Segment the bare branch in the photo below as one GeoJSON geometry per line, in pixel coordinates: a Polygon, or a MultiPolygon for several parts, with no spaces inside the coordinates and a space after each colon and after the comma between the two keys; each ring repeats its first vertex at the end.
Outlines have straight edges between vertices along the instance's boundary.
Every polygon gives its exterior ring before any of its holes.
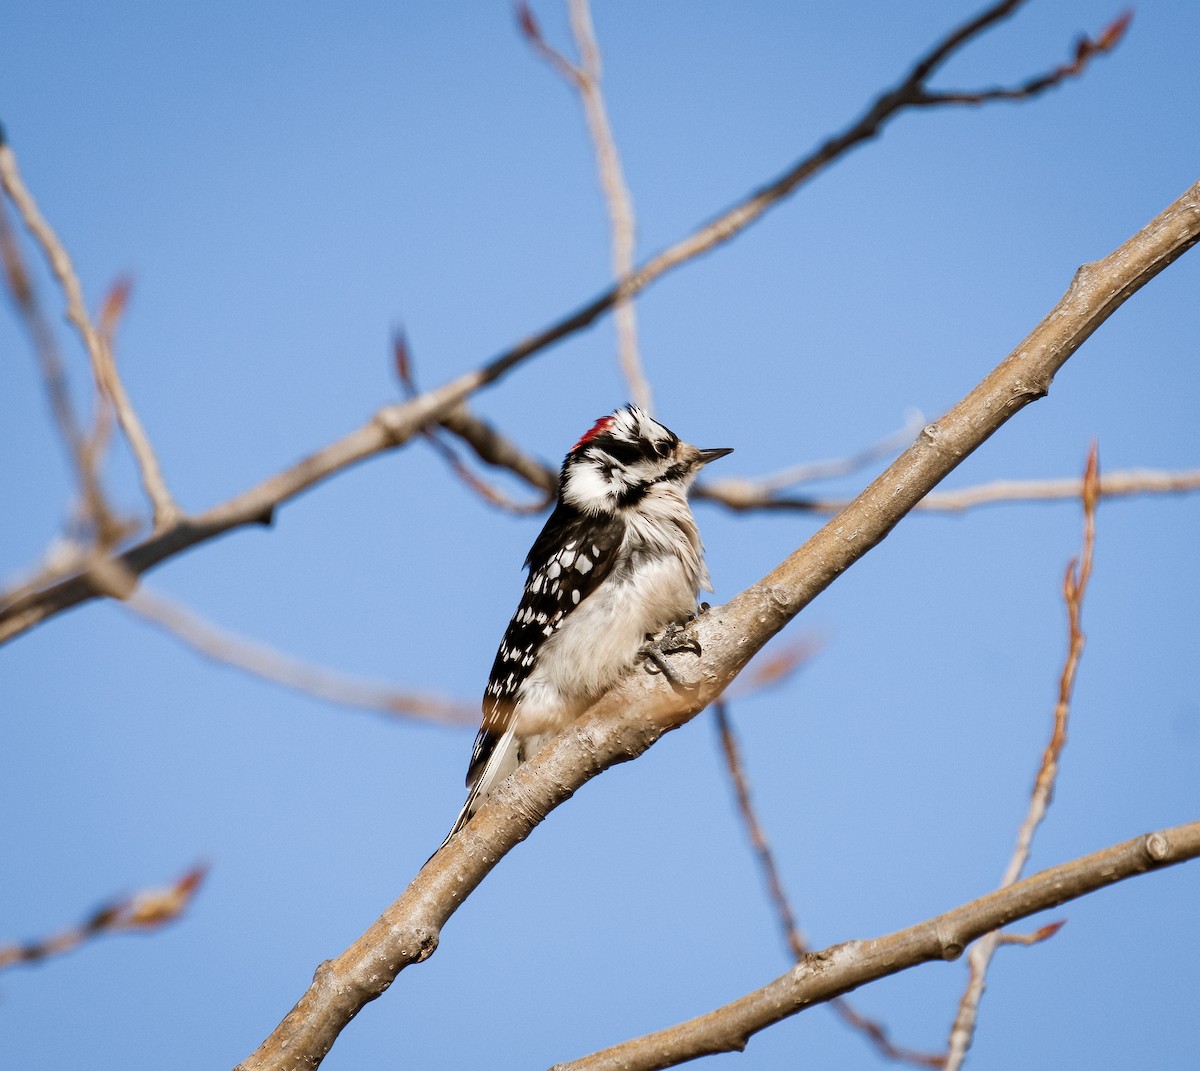
{"type": "Polygon", "coordinates": [[[441,425],[461,439],[471,448],[479,459],[493,467],[507,469],[543,493],[547,508],[553,500],[558,490],[559,475],[552,467],[524,452],[519,446],[473,412],[464,402],[442,418],[441,425]]]}
{"type": "MultiPolygon", "coordinates": [[[[880,459],[891,456],[908,445],[920,431],[925,423],[925,417],[919,410],[911,409],[906,413],[904,425],[896,431],[852,454],[846,456],[796,464],[755,481],[759,488],[776,491],[799,484],[850,475],[865,468],[880,459]]],[[[725,480],[709,485],[710,491],[725,484],[725,480]]]]}
{"type": "MultiPolygon", "coordinates": [[[[682,725],[718,697],[760,648],[838,577],[884,538],[923,496],[1014,415],[1047,392],[1055,374],[1100,324],[1137,290],[1200,240],[1200,186],[1199,182],[1108,257],[1080,268],[1066,294],[1015,350],[942,419],[927,426],[915,442],[850,505],[761,580],[725,604],[697,617],[685,630],[705,654],[702,660],[677,659],[670,682],[662,674],[630,673],[499,786],[463,830],[432,857],[403,894],[347,951],[319,967],[311,987],[241,1069],[316,1067],[354,1014],[387,989],[402,969],[433,955],[444,923],[505,854],[572,793],[609,766],[638,757],[664,733],[682,725]]],[[[949,944],[936,929],[905,935],[893,949],[913,947],[914,961],[961,952],[965,941],[1033,911],[1060,903],[1063,887],[1035,878],[964,908],[971,923],[949,944]]],[[[1111,881],[1116,873],[1134,874],[1159,863],[1200,854],[1199,824],[1114,849],[1116,856],[1083,864],[1083,874],[1068,869],[1061,877],[1078,876],[1078,896],[1111,881]]],[[[868,959],[881,974],[895,969],[895,962],[874,963],[869,946],[852,945],[851,964],[868,959]]],[[[825,1000],[867,980],[849,968],[855,981],[832,988],[825,1000]]],[[[799,1009],[789,996],[784,1011],[762,1025],[799,1009]]]]}
{"type": "Polygon", "coordinates": [[[1065,919],[1049,923],[1028,934],[1016,934],[1005,931],[996,932],[995,936],[999,946],[1014,945],[1026,947],[1041,943],[1055,936],[1066,923],[1065,919]]]}
{"type": "Polygon", "coordinates": [[[38,941],[0,947],[0,970],[20,963],[29,964],[73,950],[88,940],[106,934],[137,930],[144,931],[156,929],[177,919],[189,905],[207,873],[207,865],[196,865],[167,888],[145,890],[108,904],[95,911],[80,925],[38,941]]]}
{"type": "Polygon", "coordinates": [[[152,504],[155,529],[161,529],[175,522],[182,515],[167,488],[159,465],[148,438],[117,372],[111,349],[103,335],[95,329],[88,314],[81,287],[69,255],[51,226],[42,216],[32,195],[23,183],[11,147],[0,143],[0,179],[7,194],[19,211],[27,228],[40,245],[67,300],[67,317],[79,333],[89,357],[98,389],[110,400],[139,467],[144,488],[152,504]]]}
{"type": "Polygon", "coordinates": [[[1083,35],[1078,41],[1072,61],[1041,75],[1036,76],[1015,87],[998,87],[974,91],[946,91],[924,92],[916,103],[923,105],[962,104],[981,104],[996,101],[1021,101],[1026,100],[1083,73],[1095,57],[1110,51],[1120,43],[1133,17],[1133,10],[1126,10],[1104,29],[1095,40],[1083,35]]]}
{"type": "MultiPolygon", "coordinates": [[[[1022,480],[999,480],[949,491],[932,491],[914,509],[923,512],[960,512],[983,505],[1078,499],[1082,491],[1082,481],[1078,477],[1022,480]]],[[[1147,494],[1185,493],[1200,490],[1200,469],[1171,471],[1140,468],[1106,473],[1100,480],[1099,494],[1101,498],[1116,498],[1147,494]]],[[[794,509],[822,513],[836,513],[852,501],[844,498],[789,497],[750,493],[735,497],[721,484],[714,489],[698,487],[696,495],[712,499],[734,510],[775,509],[794,509]]]]}
{"type": "MultiPolygon", "coordinates": [[[[364,459],[406,443],[417,430],[441,418],[476,391],[496,381],[525,360],[587,326],[611,309],[619,299],[630,298],[661,276],[732,238],[766,211],[855,146],[878,135],[890,117],[916,104],[922,82],[951,54],[987,28],[1011,14],[1022,0],[997,4],[939,42],[895,88],[882,94],[860,119],[778,177],[687,238],[647,261],[643,266],[581,308],[508,349],[483,366],[406,403],[381,408],[367,424],[236,497],[195,517],[183,518],[122,553],[121,564],[138,575],[166,559],[236,528],[251,524],[270,524],[277,507],[323,480],[364,459]]],[[[47,618],[99,595],[82,572],[31,590],[28,584],[16,595],[0,597],[0,644],[21,634],[47,618]]]]}
{"type": "MultiPolygon", "coordinates": [[[[271,525],[277,507],[335,474],[367,458],[405,444],[425,426],[439,419],[471,393],[502,375],[512,364],[501,360],[464,375],[411,401],[383,407],[362,427],[233,498],[199,515],[184,517],[139,542],[114,558],[124,569],[138,576],[166,559],[240,527],[254,524],[271,525]]],[[[105,593],[93,585],[87,571],[59,579],[48,579],[44,586],[30,581],[19,590],[0,597],[0,643],[14,638],[52,615],[105,593]]]]}
{"type": "MultiPolygon", "coordinates": [[[[1061,754],[1066,742],[1072,695],[1085,640],[1081,625],[1082,605],[1092,570],[1095,540],[1095,513],[1099,498],[1099,474],[1098,451],[1094,445],[1089,454],[1083,480],[1084,532],[1081,559],[1070,561],[1064,579],[1063,590],[1068,619],[1068,650],[1061,674],[1051,736],[1045,748],[1025,818],[1020,826],[1014,851],[1001,881],[1001,887],[1010,886],[1018,880],[1029,858],[1034,835],[1044,818],[1053,795],[1061,754]]],[[[986,984],[987,971],[1001,938],[999,934],[990,934],[978,943],[968,956],[969,978],[950,1032],[947,1065],[948,1071],[959,1071],[972,1042],[980,1004],[986,984]]]]}
{"type": "MultiPolygon", "coordinates": [[[[540,512],[548,506],[553,496],[553,491],[532,502],[522,502],[515,500],[493,485],[482,479],[460,458],[454,447],[441,436],[437,427],[428,426],[420,430],[423,436],[431,446],[448,464],[455,475],[469,488],[490,504],[512,513],[520,515],[540,512]]],[[[419,394],[416,384],[413,358],[404,331],[397,331],[393,341],[394,366],[401,384],[410,400],[419,394]]],[[[455,411],[465,411],[465,403],[455,411]]]]}
{"type": "Polygon", "coordinates": [[[578,89],[589,75],[582,67],[570,60],[546,40],[528,3],[521,2],[516,5],[516,12],[518,27],[532,48],[565,80],[578,89]]]}
{"type": "MultiPolygon", "coordinates": [[[[581,58],[577,65],[546,41],[530,8],[523,2],[517,9],[518,24],[525,38],[539,55],[579,93],[596,159],[598,178],[610,220],[613,272],[618,282],[633,271],[636,229],[631,196],[624,178],[601,87],[602,70],[600,52],[595,36],[588,0],[568,0],[572,33],[581,58]]],[[[648,411],[652,410],[652,395],[638,352],[636,317],[632,300],[619,294],[614,303],[619,362],[630,389],[630,399],[648,411]]]]}
{"type": "Polygon", "coordinates": [[[768,894],[779,920],[785,941],[793,959],[799,960],[809,952],[809,946],[800,930],[786,893],[766,835],[752,803],[749,785],[737,740],[728,715],[727,706],[723,699],[719,699],[712,706],[714,718],[742,821],[766,883],[768,894]]]}
{"type": "Polygon", "coordinates": [[[479,719],[478,705],[457,702],[431,693],[407,692],[320,667],[285,654],[265,644],[222,630],[186,607],[146,590],[144,586],[121,599],[121,605],[142,619],[157,626],[199,653],[215,661],[235,667],[253,675],[336,704],[450,725],[476,725],[479,719]]]}
{"type": "Polygon", "coordinates": [[[559,1071],[655,1071],[715,1053],[744,1050],[750,1037],[774,1023],[864,984],[925,962],[956,959],[970,942],[1005,925],[1143,873],[1200,856],[1200,821],[1142,836],[1052,868],[910,928],[875,939],[847,942],[811,955],[771,983],[705,1015],[554,1068],[559,1071]]]}
{"type": "MultiPolygon", "coordinates": [[[[801,961],[811,950],[798,926],[767,838],[752,802],[749,783],[725,701],[719,698],[712,707],[726,762],[742,819],[782,929],[789,952],[794,960],[801,961]]],[[[865,1016],[843,997],[837,997],[830,1002],[833,1009],[848,1025],[864,1034],[883,1057],[920,1067],[939,1068],[945,1064],[944,1054],[923,1052],[896,1045],[890,1040],[889,1031],[882,1023],[865,1016]]]]}
{"type": "MultiPolygon", "coordinates": [[[[587,0],[569,0],[571,25],[586,76],[579,88],[596,157],[600,183],[609,215],[612,240],[612,267],[616,280],[622,280],[634,270],[636,228],[632,199],[625,180],[601,88],[601,60],[587,0]]],[[[652,392],[639,355],[635,307],[631,297],[619,296],[614,311],[618,341],[619,361],[630,390],[630,399],[649,412],[653,406],[652,392]]]]}
{"type": "MultiPolygon", "coordinates": [[[[876,98],[864,114],[843,132],[828,139],[819,148],[692,235],[654,257],[597,300],[609,308],[618,297],[624,298],[640,291],[664,273],[728,241],[818,173],[859,144],[876,136],[894,116],[911,107],[961,104],[978,102],[937,98],[924,87],[929,77],[951,56],[983,32],[1013,14],[1025,0],[1003,0],[946,36],[918,61],[902,81],[876,98]]],[[[572,321],[565,320],[542,334],[549,337],[572,321]]],[[[575,315],[584,314],[595,306],[590,306],[575,315]]],[[[1025,100],[1041,90],[1026,93],[1025,100]]]]}
{"type": "MultiPolygon", "coordinates": [[[[70,397],[65,368],[52,330],[43,312],[16,237],[10,225],[4,200],[0,198],[0,255],[3,259],[8,287],[20,316],[31,339],[58,433],[66,448],[79,489],[84,523],[80,526],[86,530],[90,524],[95,539],[102,545],[110,545],[127,532],[126,526],[113,516],[102,489],[93,456],[70,397]]],[[[0,182],[8,188],[8,168],[13,158],[7,145],[0,143],[0,182]]]]}

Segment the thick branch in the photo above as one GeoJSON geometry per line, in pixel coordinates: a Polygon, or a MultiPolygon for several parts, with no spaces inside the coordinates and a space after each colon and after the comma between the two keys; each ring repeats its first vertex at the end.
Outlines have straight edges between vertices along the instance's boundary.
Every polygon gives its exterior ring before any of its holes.
{"type": "Polygon", "coordinates": [[[877,939],[847,942],[808,956],[776,981],[708,1014],[557,1067],[554,1071],[657,1071],[714,1053],[743,1050],[752,1035],[817,1003],[825,1002],[867,983],[925,962],[956,959],[970,942],[1005,925],[1143,873],[1200,856],[1200,820],[1139,837],[1048,870],[917,925],[877,939]]]}
{"type": "Polygon", "coordinates": [[[545,815],[603,769],[641,754],[665,732],[684,723],[715,698],[772,636],[845,570],[882,539],[930,489],[1005,422],[1032,401],[1045,395],[1055,372],[1123,301],[1200,239],[1200,187],[1200,182],[1108,257],[1079,269],[1066,295],[1022,343],[960,403],[933,425],[849,506],[757,584],[700,617],[689,627],[704,653],[702,660],[674,666],[676,681],[637,672],[626,677],[582,717],[500,786],[467,826],[428,862],[407,890],[351,948],[320,967],[308,991],[260,1048],[240,1066],[244,1071],[316,1067],[344,1027],[366,1002],[382,994],[404,967],[423,960],[434,952],[443,924],[504,854],[526,837],[545,815]]]}

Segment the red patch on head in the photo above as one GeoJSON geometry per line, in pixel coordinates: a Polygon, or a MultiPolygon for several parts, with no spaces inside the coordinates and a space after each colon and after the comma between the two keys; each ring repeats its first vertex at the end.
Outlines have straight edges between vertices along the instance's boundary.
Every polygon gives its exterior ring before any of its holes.
{"type": "Polygon", "coordinates": [[[573,447],[571,452],[575,452],[598,435],[606,430],[612,423],[614,418],[611,414],[598,419],[594,425],[585,433],[573,447]]]}

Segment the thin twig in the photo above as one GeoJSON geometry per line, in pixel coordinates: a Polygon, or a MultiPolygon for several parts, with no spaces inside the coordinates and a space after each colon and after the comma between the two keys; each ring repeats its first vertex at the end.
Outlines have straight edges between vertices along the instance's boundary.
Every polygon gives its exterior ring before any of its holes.
{"type": "MultiPolygon", "coordinates": [[[[602,74],[600,52],[595,36],[588,0],[569,0],[571,26],[587,78],[579,87],[595,152],[599,179],[609,216],[612,239],[612,267],[615,278],[620,281],[634,270],[636,226],[632,199],[624,176],[601,88],[602,74]]],[[[631,400],[650,412],[653,406],[652,391],[644,370],[639,351],[635,308],[632,297],[621,296],[614,309],[620,364],[629,387],[631,400]]]]}
{"type": "MultiPolygon", "coordinates": [[[[447,463],[455,475],[469,488],[490,504],[516,515],[526,515],[543,511],[553,499],[554,490],[547,492],[535,501],[518,501],[477,475],[458,454],[451,444],[439,434],[440,428],[436,426],[426,426],[420,430],[424,438],[447,463]]],[[[398,330],[393,337],[393,356],[394,368],[402,388],[409,399],[416,399],[419,395],[415,377],[415,366],[406,335],[403,330],[398,330]]],[[[446,426],[449,415],[441,421],[441,426],[446,426]]],[[[457,411],[465,409],[463,404],[457,411]]]]}
{"type": "Polygon", "coordinates": [[[1016,934],[1006,931],[998,931],[995,935],[999,945],[1016,945],[1028,947],[1045,941],[1056,935],[1066,923],[1065,919],[1049,923],[1028,934],[1016,934]]]}
{"type": "MultiPolygon", "coordinates": [[[[610,307],[618,295],[624,297],[637,292],[667,271],[726,242],[856,145],[877,136],[890,119],[907,108],[979,103],[950,97],[938,98],[925,89],[926,80],[955,53],[992,26],[1011,16],[1026,0],[1002,0],[943,38],[923,57],[897,85],[881,94],[858,120],[841,133],[828,139],[815,151],[684,240],[653,257],[602,298],[610,307]]],[[[1029,100],[1085,68],[1090,54],[1078,69],[1056,71],[1032,80],[1020,99],[1029,100]]],[[[1114,46],[1120,34],[1110,41],[1111,27],[1100,36],[1108,45],[1093,56],[1114,46]]]]}
{"type": "Polygon", "coordinates": [[[122,932],[154,930],[178,919],[190,903],[207,873],[207,865],[196,865],[167,888],[145,890],[105,905],[94,912],[81,924],[40,940],[0,947],[0,970],[19,964],[31,964],[72,950],[89,940],[102,935],[122,932]]]}
{"type": "Polygon", "coordinates": [[[1025,100],[1082,73],[1094,57],[1112,50],[1122,39],[1133,17],[1133,11],[1128,9],[1119,15],[1094,40],[1085,35],[1078,40],[1072,61],[1014,87],[998,87],[973,91],[924,91],[916,103],[923,106],[947,104],[981,104],[998,101],[1018,101],[1025,100]]]}
{"type": "MultiPolygon", "coordinates": [[[[881,94],[861,118],[776,179],[757,190],[720,217],[658,255],[592,301],[498,355],[485,365],[407,403],[382,407],[367,424],[202,515],[184,518],[122,553],[122,565],[138,574],[192,547],[248,524],[270,524],[279,505],[355,463],[406,443],[420,428],[439,420],[477,390],[497,381],[526,359],[586,327],[613,307],[619,298],[631,297],[665,274],[731,239],[766,211],[860,143],[876,137],[891,118],[916,102],[917,89],[938,66],[976,35],[1011,14],[1022,0],[1010,0],[993,6],[940,41],[896,87],[881,94]]],[[[46,586],[21,592],[19,597],[0,596],[0,644],[66,609],[99,596],[84,572],[62,579],[47,579],[46,586]]],[[[1175,257],[1194,241],[1189,231],[1176,247],[1175,257]]]]}
{"type": "MultiPolygon", "coordinates": [[[[107,352],[114,353],[116,331],[128,304],[132,283],[125,277],[118,279],[109,289],[102,302],[97,320],[97,331],[107,352]]],[[[98,470],[111,441],[116,415],[112,400],[106,392],[98,390],[92,429],[88,439],[88,449],[98,470]]]]}
{"type": "Polygon", "coordinates": [[[137,578],[113,561],[103,559],[93,563],[93,577],[120,605],[141,619],[156,626],[205,657],[291,689],[343,706],[451,725],[474,725],[479,721],[478,707],[429,693],[403,691],[317,666],[286,654],[263,643],[223,630],[193,611],[140,585],[137,578]]]}
{"type": "Polygon", "coordinates": [[[445,415],[440,422],[442,427],[458,437],[487,465],[507,470],[520,478],[542,493],[545,505],[549,506],[557,494],[560,474],[549,465],[525,452],[514,442],[489,423],[472,412],[467,404],[463,403],[445,415]]]}
{"type": "MultiPolygon", "coordinates": [[[[94,458],[72,403],[64,364],[52,329],[40,305],[34,285],[9,220],[6,203],[0,197],[0,247],[9,291],[32,342],[58,434],[64,445],[73,469],[82,505],[82,529],[86,532],[90,526],[92,535],[102,545],[111,545],[127,532],[127,528],[113,515],[103,492],[94,458]]],[[[6,144],[0,143],[0,180],[8,190],[12,153],[6,144]]]]}
{"type": "Polygon", "coordinates": [[[111,349],[91,322],[78,278],[70,257],[54,230],[41,214],[34,198],[23,182],[11,146],[0,143],[0,182],[21,215],[26,227],[40,245],[66,299],[68,320],[74,325],[84,344],[99,391],[111,401],[139,468],[143,486],[152,505],[155,530],[160,530],[176,522],[182,515],[167,488],[158,462],[145,431],[117,372],[111,349]]]}
{"type": "MultiPolygon", "coordinates": [[[[568,0],[571,29],[580,57],[580,63],[574,63],[546,41],[530,8],[523,2],[517,9],[518,24],[527,41],[579,94],[595,156],[599,183],[609,217],[611,237],[611,258],[614,277],[619,281],[632,273],[634,266],[636,227],[631,195],[624,177],[601,86],[602,76],[601,55],[594,31],[588,0],[568,0]]],[[[652,394],[639,354],[635,308],[631,298],[619,294],[614,304],[619,362],[629,387],[631,400],[648,411],[652,411],[652,394]]]]}
{"type": "MultiPolygon", "coordinates": [[[[986,505],[1070,500],[1079,498],[1082,486],[1080,478],[1050,478],[1022,480],[998,480],[948,491],[932,491],[914,508],[916,512],[955,513],[986,505]]],[[[695,497],[711,501],[736,511],[791,510],[821,514],[836,514],[846,507],[852,499],[780,495],[758,489],[752,480],[724,480],[700,485],[693,492],[695,497]]],[[[1140,468],[1107,473],[1102,478],[1099,490],[1100,498],[1116,498],[1147,494],[1174,494],[1200,490],[1200,468],[1174,471],[1140,468]]]]}
{"type": "Polygon", "coordinates": [[[863,469],[880,459],[892,456],[911,443],[926,422],[923,414],[918,409],[910,409],[905,415],[904,426],[850,455],[791,465],[773,474],[760,478],[756,483],[764,490],[777,491],[800,484],[808,483],[850,475],[863,469]]]}
{"type": "Polygon", "coordinates": [[[734,789],[742,821],[766,883],[768,894],[779,921],[785,941],[793,959],[797,961],[809,952],[809,946],[800,930],[786,893],[766,835],[752,802],[748,779],[741,757],[740,748],[728,715],[727,705],[724,700],[718,700],[712,708],[727,771],[734,789]]]}
{"type": "MultiPolygon", "coordinates": [[[[810,948],[799,928],[766,835],[753,804],[748,778],[725,702],[721,698],[712,707],[726,763],[744,825],[758,862],[792,959],[799,962],[810,952],[810,948]]],[[[897,1045],[891,1041],[889,1031],[885,1025],[862,1014],[845,997],[836,997],[830,1003],[835,1013],[852,1028],[862,1033],[884,1058],[926,1068],[941,1068],[945,1062],[944,1054],[924,1052],[897,1045]]]]}
{"type": "MultiPolygon", "coordinates": [[[[1098,449],[1094,445],[1089,453],[1083,481],[1082,499],[1084,514],[1083,548],[1080,559],[1071,561],[1065,573],[1063,591],[1068,620],[1068,649],[1061,675],[1050,740],[1045,747],[1026,815],[1019,829],[1015,848],[1001,882],[1001,889],[1014,884],[1020,877],[1029,858],[1034,835],[1044,818],[1053,795],[1061,754],[1066,742],[1072,695],[1085,640],[1081,625],[1082,604],[1092,572],[1095,540],[1095,516],[1100,487],[1098,449]]],[[[972,1042],[980,1004],[986,985],[987,970],[1001,940],[1000,934],[989,934],[972,948],[968,958],[969,978],[951,1029],[948,1046],[947,1071],[959,1071],[972,1042]]]]}

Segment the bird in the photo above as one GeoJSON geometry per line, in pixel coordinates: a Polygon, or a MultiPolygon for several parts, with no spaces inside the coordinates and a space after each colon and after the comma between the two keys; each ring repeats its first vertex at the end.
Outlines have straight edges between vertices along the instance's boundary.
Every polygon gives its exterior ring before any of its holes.
{"type": "Polygon", "coordinates": [[[467,798],[442,847],[464,827],[498,784],[549,741],[554,734],[577,717],[638,661],[651,638],[697,615],[699,591],[712,589],[698,529],[686,496],[701,467],[732,452],[731,448],[701,449],[687,443],[636,405],[628,404],[598,419],[568,452],[560,470],[556,505],[524,561],[528,574],[521,599],[499,645],[482,701],[482,720],[466,775],[467,798]]]}

